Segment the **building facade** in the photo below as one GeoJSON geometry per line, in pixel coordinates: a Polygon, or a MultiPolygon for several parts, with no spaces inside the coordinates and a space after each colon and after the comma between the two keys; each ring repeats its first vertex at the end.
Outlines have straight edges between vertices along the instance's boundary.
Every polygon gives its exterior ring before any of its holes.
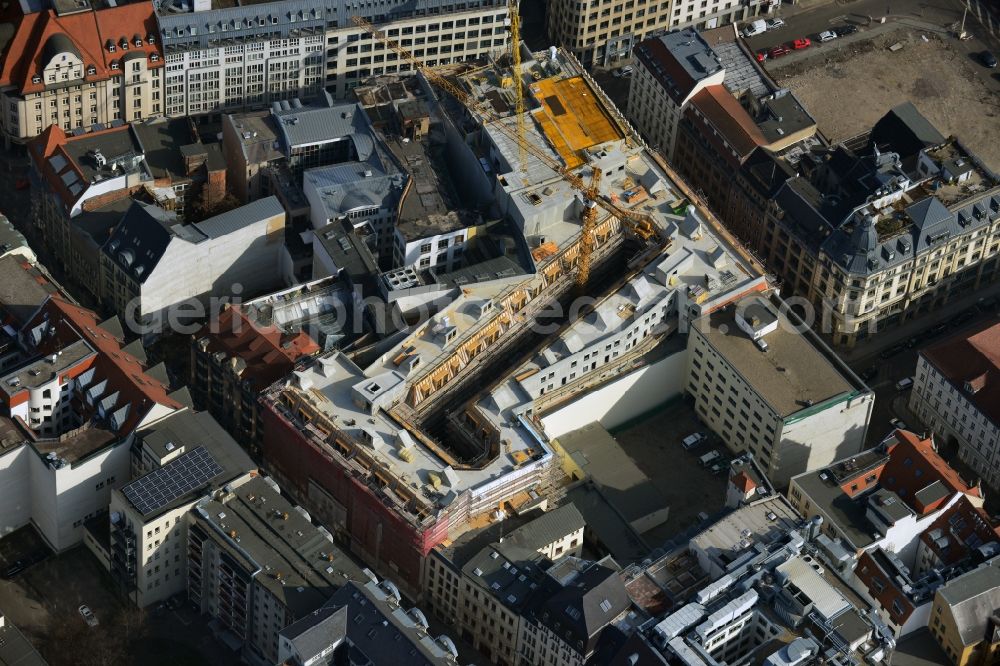
{"type": "Polygon", "coordinates": [[[718,56],[697,30],[687,28],[648,38],[637,45],[634,51],[634,71],[630,80],[628,103],[628,114],[637,129],[649,143],[670,159],[673,155],[678,129],[684,111],[692,98],[705,87],[723,84],[726,71],[718,56]]]}
{"type": "Polygon", "coordinates": [[[328,88],[338,99],[370,76],[412,71],[412,66],[352,22],[353,15],[368,19],[425,65],[434,67],[506,51],[508,40],[506,2],[495,0],[457,3],[451,0],[423,0],[394,7],[360,6],[341,0],[331,4],[316,0],[296,0],[291,3],[265,3],[241,7],[220,6],[213,3],[196,3],[192,13],[179,3],[164,3],[157,18],[163,39],[165,102],[165,113],[171,116],[264,108],[274,101],[313,97],[328,88]]]}
{"type": "Polygon", "coordinates": [[[806,298],[813,308],[815,322],[828,330],[833,345],[850,347],[887,328],[936,309],[955,298],[994,282],[999,277],[1000,179],[957,139],[943,137],[909,102],[891,110],[868,133],[834,147],[802,154],[795,167],[798,174],[782,182],[766,205],[762,228],[742,229],[745,240],[782,284],[782,294],[806,298]]]}
{"type": "Polygon", "coordinates": [[[764,15],[774,10],[778,3],[768,0],[671,0],[653,3],[633,2],[616,3],[611,0],[592,0],[585,2],[570,0],[554,0],[546,10],[548,34],[561,46],[571,52],[585,65],[610,65],[629,56],[634,46],[645,38],[683,27],[711,28],[764,15]]]}
{"type": "Polygon", "coordinates": [[[967,666],[996,663],[1000,656],[1000,624],[995,612],[1000,605],[1000,571],[994,558],[972,571],[951,581],[937,591],[932,608],[930,625],[931,633],[955,666],[967,666]]]}
{"type": "Polygon", "coordinates": [[[320,609],[343,586],[350,582],[367,582],[368,576],[334,545],[332,536],[322,527],[313,526],[308,513],[284,500],[274,480],[257,477],[216,496],[207,496],[198,502],[188,516],[188,596],[201,610],[243,642],[242,656],[252,664],[274,664],[278,662],[280,631],[320,609]]]}
{"type": "Polygon", "coordinates": [[[909,404],[914,413],[943,441],[956,444],[960,458],[972,467],[991,488],[1000,487],[1000,464],[997,457],[1000,453],[1000,412],[996,395],[1000,390],[1000,324],[994,321],[920,351],[909,404]]]}
{"type": "MultiPolygon", "coordinates": [[[[284,250],[285,213],[274,197],[269,197],[188,226],[179,222],[174,215],[155,206],[134,202],[102,249],[102,279],[106,304],[130,322],[146,327],[164,324],[171,313],[181,317],[183,308],[211,306],[210,299],[236,294],[250,296],[280,285],[279,271],[284,250]]],[[[204,308],[199,318],[205,316],[204,308]]]]}

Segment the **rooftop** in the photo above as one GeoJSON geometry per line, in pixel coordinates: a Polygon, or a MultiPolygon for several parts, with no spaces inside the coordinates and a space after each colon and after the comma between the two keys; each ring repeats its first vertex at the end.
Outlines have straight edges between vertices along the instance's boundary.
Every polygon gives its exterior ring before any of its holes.
{"type": "MultiPolygon", "coordinates": [[[[5,57],[0,72],[0,86],[14,86],[20,94],[29,94],[67,84],[62,81],[44,81],[44,70],[54,58],[65,52],[78,56],[84,67],[82,81],[92,82],[125,75],[125,67],[113,68],[112,64],[130,56],[148,58],[147,66],[153,70],[163,66],[163,55],[156,37],[159,33],[152,6],[142,2],[137,2],[60,16],[51,9],[25,14],[6,51],[19,57],[5,57]],[[121,46],[121,51],[112,51],[107,45],[121,46]]],[[[79,85],[81,80],[67,83],[79,85]]]]}
{"type": "Polygon", "coordinates": [[[675,101],[679,102],[687,98],[699,82],[712,75],[721,72],[724,66],[722,61],[698,30],[692,27],[648,38],[636,46],[636,56],[647,67],[675,101]]]}
{"type": "Polygon", "coordinates": [[[790,320],[784,312],[779,312],[774,303],[755,294],[698,319],[693,324],[719,354],[727,360],[737,371],[781,417],[786,418],[831,400],[847,398],[860,393],[864,387],[853,385],[842,368],[831,359],[832,354],[824,354],[819,346],[821,342],[811,339],[810,331],[790,320]],[[753,304],[766,308],[778,318],[777,328],[763,337],[769,347],[763,352],[736,322],[737,312],[753,304]]]}
{"type": "Polygon", "coordinates": [[[937,591],[941,601],[949,607],[963,646],[972,646],[983,640],[986,629],[1000,607],[1000,568],[999,563],[995,557],[974,570],[950,581],[937,591]]]}
{"type": "Polygon", "coordinates": [[[0,612],[0,666],[46,666],[47,663],[16,626],[0,612]]]}
{"type": "Polygon", "coordinates": [[[2,377],[0,381],[0,389],[9,401],[14,395],[26,390],[38,388],[63,376],[69,369],[73,368],[82,361],[93,356],[95,352],[84,340],[78,340],[61,349],[53,355],[35,360],[2,377]]]}
{"type": "Polygon", "coordinates": [[[29,320],[50,294],[58,292],[58,288],[38,269],[22,257],[14,255],[0,257],[0,321],[0,322],[18,328],[29,320]]]}
{"type": "Polygon", "coordinates": [[[864,548],[879,539],[878,530],[866,515],[873,490],[884,490],[882,497],[893,497],[908,512],[924,515],[939,508],[956,492],[978,496],[980,491],[964,482],[935,451],[931,439],[923,440],[908,431],[898,431],[879,447],[867,450],[824,469],[805,473],[795,477],[794,481],[810,499],[812,505],[821,508],[856,548],[864,548]],[[934,490],[933,495],[925,504],[924,489],[934,490]]]}
{"type": "Polygon", "coordinates": [[[558,437],[556,443],[593,482],[607,499],[624,518],[633,523],[669,505],[667,500],[643,471],[638,467],[604,427],[595,422],[558,437]]]}
{"type": "Polygon", "coordinates": [[[253,465],[236,442],[216,420],[207,412],[196,412],[185,408],[137,431],[135,441],[148,450],[159,460],[166,460],[194,450],[199,447],[205,447],[222,469],[221,472],[228,475],[227,482],[239,473],[253,469],[253,465]]]}
{"type": "Polygon", "coordinates": [[[367,575],[334,544],[332,536],[323,528],[314,526],[298,507],[293,507],[278,491],[273,481],[258,476],[236,487],[220,501],[206,498],[198,502],[195,509],[200,519],[212,524],[231,555],[257,573],[255,580],[289,608],[294,618],[302,618],[321,607],[348,581],[367,581],[367,575]]]}
{"type": "Polygon", "coordinates": [[[791,531],[798,527],[802,519],[783,496],[774,495],[767,498],[739,508],[729,513],[695,536],[690,541],[691,548],[705,552],[708,557],[718,562],[721,570],[725,570],[729,564],[756,544],[772,544],[782,539],[791,531]]]}
{"type": "Polygon", "coordinates": [[[410,433],[384,410],[403,399],[415,368],[422,369],[445,350],[445,346],[478,323],[480,311],[490,307],[501,287],[494,285],[477,285],[465,288],[458,298],[363,370],[345,356],[336,352],[319,357],[312,365],[294,373],[291,383],[283,389],[290,396],[307,396],[312,410],[330,423],[324,428],[337,428],[356,443],[353,463],[369,468],[373,465],[393,470],[393,475],[402,480],[406,492],[415,494],[421,504],[440,507],[448,506],[461,493],[533,464],[548,453],[530,429],[519,421],[506,424],[502,436],[510,440],[510,446],[497,456],[463,469],[455,469],[458,462],[453,453],[418,443],[410,433]]]}
{"type": "Polygon", "coordinates": [[[22,233],[18,230],[14,226],[6,216],[0,213],[0,259],[4,255],[19,249],[29,248],[28,243],[22,233]]]}

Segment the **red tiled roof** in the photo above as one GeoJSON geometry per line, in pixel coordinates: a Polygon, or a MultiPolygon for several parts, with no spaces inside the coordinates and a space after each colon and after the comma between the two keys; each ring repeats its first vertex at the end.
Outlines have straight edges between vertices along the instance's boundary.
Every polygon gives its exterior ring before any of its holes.
{"type": "Polygon", "coordinates": [[[940,482],[950,497],[955,491],[977,497],[982,497],[979,486],[970,486],[961,477],[934,449],[932,438],[922,440],[912,432],[898,429],[895,434],[896,443],[891,445],[889,451],[889,461],[882,470],[879,481],[882,487],[895,492],[912,508],[920,514],[925,515],[935,510],[946,501],[947,497],[932,502],[925,506],[916,499],[916,493],[936,482],[940,482]]]}
{"type": "Polygon", "coordinates": [[[169,387],[159,380],[147,374],[144,364],[123,349],[125,341],[100,327],[100,320],[93,311],[74,305],[54,294],[46,302],[26,328],[31,329],[40,325],[46,320],[53,326],[54,334],[41,341],[37,351],[44,355],[55,352],[67,345],[83,338],[98,353],[95,363],[96,377],[108,381],[105,396],[118,391],[118,400],[112,411],[130,404],[128,416],[118,433],[122,435],[130,432],[156,403],[174,409],[179,409],[183,406],[168,396],[169,387]]]}
{"type": "Polygon", "coordinates": [[[147,57],[156,52],[159,61],[147,63],[150,68],[163,67],[163,61],[153,7],[149,2],[138,2],[108,8],[60,16],[51,10],[24,15],[6,51],[0,73],[0,85],[16,87],[21,94],[38,92],[44,89],[44,83],[32,83],[33,75],[42,75],[46,62],[46,46],[52,38],[61,35],[77,50],[83,62],[85,82],[97,81],[124,74],[125,67],[120,65],[118,70],[112,69],[111,63],[138,51],[147,57]],[[110,53],[106,47],[109,40],[115,44],[115,51],[110,53]],[[138,36],[144,44],[137,48],[133,41],[138,36]],[[128,41],[128,50],[123,50],[120,44],[123,39],[128,41]],[[154,35],[155,44],[148,44],[147,35],[154,35]],[[95,74],[85,73],[88,66],[95,67],[95,74]]]}
{"type": "Polygon", "coordinates": [[[921,541],[935,553],[945,566],[953,564],[970,554],[971,549],[983,544],[993,542],[1000,542],[1000,527],[994,526],[985,510],[973,504],[968,498],[963,496],[939,516],[931,526],[920,535],[921,541]],[[947,543],[938,544],[931,532],[938,534],[938,539],[947,539],[947,543]]]}
{"type": "MultiPolygon", "coordinates": [[[[691,100],[691,107],[698,110],[708,120],[724,139],[727,144],[738,153],[738,157],[741,161],[757,147],[767,145],[768,141],[760,129],[734,96],[722,85],[711,85],[700,90],[691,100]]],[[[695,116],[692,120],[698,126],[704,124],[704,120],[695,116]]]]}
{"type": "Polygon", "coordinates": [[[301,331],[294,335],[287,335],[275,326],[262,326],[250,320],[241,309],[230,307],[220,313],[213,332],[209,323],[198,336],[209,336],[208,352],[223,352],[230,356],[240,357],[247,365],[240,376],[244,379],[253,379],[260,389],[268,386],[289,373],[298,359],[318,352],[321,347],[310,337],[301,331]]]}
{"type": "Polygon", "coordinates": [[[128,125],[89,132],[78,137],[67,135],[58,124],[51,124],[42,133],[28,142],[27,146],[39,170],[54,192],[58,194],[67,208],[71,208],[83,193],[72,194],[61,175],[73,170],[77,175],[77,180],[83,183],[87,182],[82,169],[66,149],[66,145],[74,140],[121,132],[130,132],[128,125]],[[49,160],[58,154],[67,162],[61,171],[56,172],[49,160]]]}
{"type": "Polygon", "coordinates": [[[995,423],[1000,424],[1000,322],[993,321],[975,329],[971,334],[947,339],[922,351],[924,358],[963,393],[977,408],[995,423]],[[970,385],[974,392],[967,392],[966,384],[970,385]]]}
{"type": "Polygon", "coordinates": [[[756,487],[757,485],[745,472],[741,471],[733,477],[731,481],[736,488],[741,492],[745,494],[756,487]]]}

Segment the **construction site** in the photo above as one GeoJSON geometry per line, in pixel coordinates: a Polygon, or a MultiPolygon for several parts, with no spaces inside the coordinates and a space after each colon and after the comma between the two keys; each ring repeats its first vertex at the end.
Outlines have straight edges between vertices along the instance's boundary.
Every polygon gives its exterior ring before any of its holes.
{"type": "MultiPolygon", "coordinates": [[[[761,272],[663,161],[651,152],[570,54],[553,49],[536,55],[523,50],[498,62],[452,67],[445,74],[416,65],[435,119],[455,145],[449,156],[453,168],[476,170],[482,189],[496,202],[497,212],[518,227],[530,249],[535,271],[526,277],[470,285],[428,319],[417,324],[377,356],[361,365],[338,351],[322,357],[264,395],[265,454],[274,474],[376,571],[388,573],[419,595],[423,558],[433,546],[450,541],[475,525],[559,500],[563,485],[561,466],[549,443],[543,417],[668,355],[683,354],[682,321],[765,284],[761,272]]],[[[405,55],[369,25],[370,35],[405,55]]]]}

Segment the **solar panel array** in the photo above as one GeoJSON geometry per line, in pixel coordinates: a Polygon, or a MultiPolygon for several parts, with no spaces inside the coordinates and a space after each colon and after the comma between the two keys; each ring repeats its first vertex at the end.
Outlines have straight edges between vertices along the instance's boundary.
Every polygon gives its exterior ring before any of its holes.
{"type": "Polygon", "coordinates": [[[202,446],[184,454],[160,468],[125,486],[122,491],[126,498],[143,516],[147,516],[203,485],[224,471],[221,465],[214,459],[206,448],[202,446]]]}

